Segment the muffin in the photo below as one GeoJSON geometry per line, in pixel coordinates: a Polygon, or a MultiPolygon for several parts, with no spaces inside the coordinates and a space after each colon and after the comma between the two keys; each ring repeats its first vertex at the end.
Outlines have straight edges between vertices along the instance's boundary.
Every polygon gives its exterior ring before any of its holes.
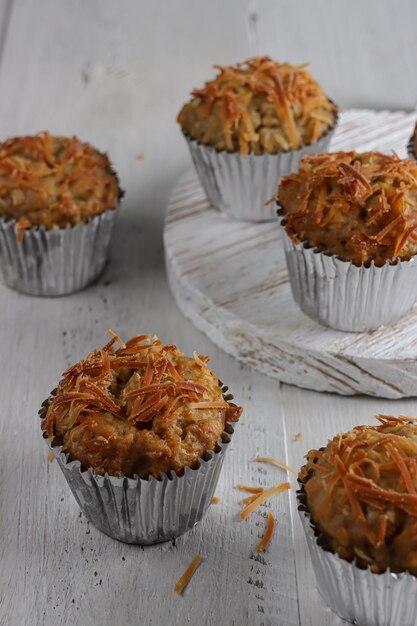
{"type": "Polygon", "coordinates": [[[129,543],[152,543],[169,540],[183,534],[202,518],[210,503],[217,483],[225,451],[233,431],[230,423],[238,420],[242,409],[229,402],[232,398],[207,365],[208,357],[199,356],[187,357],[174,345],[163,345],[156,337],[137,335],[125,344],[114,334],[111,339],[102,349],[91,352],[87,357],[64,372],[62,379],[41,410],[42,429],[81,508],[89,520],[106,534],[129,543]]]}
{"type": "Polygon", "coordinates": [[[322,152],[327,149],[337,120],[337,108],[326,96],[317,82],[304,67],[275,62],[268,57],[258,57],[234,66],[226,67],[215,66],[219,74],[202,88],[192,92],[192,99],[184,105],[178,116],[178,120],[187,141],[196,169],[209,200],[215,208],[234,218],[252,221],[262,221],[276,217],[272,207],[264,204],[274,195],[280,177],[296,170],[303,155],[312,152],[322,152]]]}
{"type": "Polygon", "coordinates": [[[283,178],[278,190],[277,198],[283,231],[289,277],[294,298],[304,313],[325,326],[348,331],[367,331],[395,322],[411,309],[417,298],[417,164],[411,160],[401,160],[394,154],[390,156],[377,153],[339,152],[303,157],[299,171],[283,178]]]}
{"type": "Polygon", "coordinates": [[[12,138],[0,144],[0,259],[4,281],[11,288],[33,295],[64,295],[81,289],[96,279],[104,268],[116,215],[116,208],[122,195],[117,178],[106,155],[74,137],[56,137],[46,132],[37,135],[12,138]]]}
{"type": "Polygon", "coordinates": [[[360,625],[413,626],[417,619],[417,603],[415,599],[417,564],[417,426],[414,420],[379,415],[379,426],[358,426],[351,431],[334,437],[324,448],[307,453],[307,462],[298,475],[301,489],[298,493],[299,509],[312,559],[319,590],[329,607],[342,618],[360,625]]]}
{"type": "Polygon", "coordinates": [[[417,161],[417,123],[416,125],[411,136],[407,147],[407,149],[409,157],[417,161]]]}

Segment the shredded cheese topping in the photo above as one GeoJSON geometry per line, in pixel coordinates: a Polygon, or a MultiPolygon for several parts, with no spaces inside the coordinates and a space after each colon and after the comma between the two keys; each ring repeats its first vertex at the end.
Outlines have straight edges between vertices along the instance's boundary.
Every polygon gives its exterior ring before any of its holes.
{"type": "Polygon", "coordinates": [[[313,155],[304,157],[298,172],[282,179],[278,192],[278,200],[283,210],[285,230],[295,243],[305,242],[336,255],[343,260],[350,261],[357,265],[368,264],[373,261],[378,265],[400,258],[407,259],[417,253],[417,162],[408,159],[402,160],[395,154],[390,156],[374,152],[361,153],[351,152],[339,152],[332,154],[313,155]]]}
{"type": "Polygon", "coordinates": [[[62,227],[84,221],[108,209],[114,209],[121,195],[117,178],[112,169],[107,155],[100,153],[88,144],[80,142],[77,138],[56,137],[44,132],[37,135],[12,138],[0,143],[0,216],[9,219],[16,219],[17,241],[22,242],[25,230],[33,226],[42,225],[49,229],[55,226],[62,227]]]}
{"type": "Polygon", "coordinates": [[[152,474],[157,476],[172,469],[179,471],[185,466],[193,466],[206,450],[214,450],[220,441],[226,422],[238,420],[243,409],[224,399],[217,377],[206,365],[207,357],[185,357],[174,344],[163,345],[157,337],[138,335],[124,343],[115,332],[109,331],[110,339],[102,348],[90,353],[87,357],[64,372],[56,393],[51,399],[43,426],[51,440],[56,440],[72,457],[81,461],[83,467],[93,467],[96,472],[131,476],[136,473],[142,477],[152,474]]]}
{"type": "Polygon", "coordinates": [[[206,83],[205,87],[192,92],[193,100],[184,106],[178,116],[178,122],[189,135],[202,143],[215,146],[218,150],[239,151],[243,156],[253,151],[256,155],[265,152],[273,153],[294,149],[317,141],[335,121],[337,108],[325,95],[320,87],[307,70],[305,65],[295,66],[285,63],[278,63],[267,57],[257,57],[235,66],[215,66],[219,73],[215,79],[206,83]]]}
{"type": "Polygon", "coordinates": [[[369,565],[379,573],[389,567],[395,571],[407,569],[417,574],[417,550],[412,539],[417,534],[417,423],[409,418],[378,415],[379,427],[359,426],[349,432],[335,437],[323,450],[311,450],[307,456],[307,463],[300,473],[300,479],[304,484],[309,509],[313,520],[327,537],[332,547],[342,557],[350,560],[356,557],[363,566],[369,565]]]}

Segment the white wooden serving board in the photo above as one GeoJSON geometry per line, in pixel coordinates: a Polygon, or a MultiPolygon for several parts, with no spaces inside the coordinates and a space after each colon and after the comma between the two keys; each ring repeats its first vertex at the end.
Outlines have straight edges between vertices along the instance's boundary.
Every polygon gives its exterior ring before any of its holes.
{"type": "MultiPolygon", "coordinates": [[[[292,298],[278,224],[274,222],[254,224],[229,220],[210,206],[194,170],[184,175],[175,186],[168,206],[164,235],[166,265],[170,286],[179,307],[192,322],[226,352],[259,370],[284,382],[311,389],[349,395],[361,393],[380,397],[395,398],[417,395],[417,307],[393,327],[384,327],[371,333],[346,333],[325,328],[312,321],[299,310],[292,298]]],[[[349,110],[341,114],[340,123],[331,145],[332,150],[376,150],[387,152],[394,150],[401,156],[405,156],[407,142],[417,115],[400,112],[349,110]]]]}

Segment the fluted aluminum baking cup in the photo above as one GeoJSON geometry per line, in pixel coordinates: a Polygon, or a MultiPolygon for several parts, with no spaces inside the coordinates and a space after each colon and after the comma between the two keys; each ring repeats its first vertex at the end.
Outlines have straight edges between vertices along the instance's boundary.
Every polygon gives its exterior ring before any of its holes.
{"type": "Polygon", "coordinates": [[[393,263],[387,262],[382,266],[376,266],[372,261],[369,267],[363,265],[357,266],[350,262],[344,261],[332,254],[320,251],[304,242],[295,244],[285,230],[285,217],[281,222],[288,273],[292,292],[295,301],[302,311],[316,322],[335,329],[354,332],[364,332],[374,330],[381,326],[395,323],[410,310],[417,300],[417,256],[407,260],[398,259],[393,263]]]}
{"type": "MultiPolygon", "coordinates": [[[[80,461],[70,461],[68,454],[62,451],[62,446],[52,446],[44,431],[43,435],[58,463],[76,500],[87,519],[102,532],[122,542],[144,545],[168,541],[180,536],[189,530],[201,520],[210,505],[220,475],[225,453],[234,431],[230,423],[226,423],[221,442],[217,446],[214,452],[209,451],[204,454],[196,468],[185,467],[180,475],[172,471],[161,475],[160,479],[151,476],[147,479],[109,476],[107,473],[103,476],[96,475],[92,470],[82,471],[80,461]]],[[[46,413],[49,400],[45,400],[39,413],[42,420],[46,413]]]]}
{"type": "Polygon", "coordinates": [[[407,572],[397,574],[387,571],[381,574],[374,573],[369,569],[361,569],[355,563],[344,560],[330,550],[324,537],[318,530],[312,521],[307,506],[305,493],[303,488],[296,494],[299,504],[298,508],[310,553],[319,593],[331,610],[343,619],[360,626],[415,626],[417,622],[417,578],[407,572]]]}
{"type": "Polygon", "coordinates": [[[214,148],[197,142],[184,133],[194,164],[203,187],[208,198],[213,207],[234,219],[246,221],[259,222],[276,219],[276,213],[274,203],[266,204],[276,193],[280,179],[298,169],[303,156],[308,154],[326,152],[337,123],[337,116],[335,123],[316,143],[294,150],[278,153],[274,155],[268,154],[242,156],[239,152],[231,153],[224,151],[218,151],[214,148]]]}
{"type": "Polygon", "coordinates": [[[417,125],[416,128],[413,132],[412,136],[411,136],[407,145],[407,151],[408,157],[417,161],[417,156],[415,152],[415,147],[417,139],[417,125]]]}
{"type": "Polygon", "coordinates": [[[92,217],[88,222],[80,222],[75,226],[68,225],[64,228],[55,227],[49,230],[42,226],[35,226],[24,231],[22,242],[17,243],[17,236],[16,221],[0,218],[0,267],[5,284],[15,290],[34,296],[61,296],[81,290],[96,279],[101,274],[107,261],[109,246],[118,210],[117,207],[92,217]]]}

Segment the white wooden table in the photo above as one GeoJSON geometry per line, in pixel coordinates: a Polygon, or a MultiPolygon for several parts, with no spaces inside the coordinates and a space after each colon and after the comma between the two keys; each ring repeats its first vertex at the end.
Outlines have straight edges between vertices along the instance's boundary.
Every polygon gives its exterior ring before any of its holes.
{"type": "Polygon", "coordinates": [[[294,491],[276,497],[244,523],[237,520],[241,495],[233,487],[237,482],[271,485],[283,479],[278,469],[250,463],[256,455],[272,455],[298,469],[304,453],[341,430],[371,420],[376,411],[417,415],[417,402],[348,398],[299,390],[256,373],[221,352],[180,314],[167,287],[161,250],[163,214],[173,182],[190,163],[174,117],[187,93],[216,58],[217,42],[224,41],[220,57],[235,60],[259,52],[259,32],[268,32],[267,15],[259,22],[260,3],[215,0],[211,3],[77,0],[1,0],[0,9],[0,136],[47,129],[55,133],[74,133],[110,152],[128,195],[118,223],[109,266],[99,283],[78,295],[57,299],[33,299],[0,287],[1,378],[0,383],[0,625],[179,625],[328,625],[341,623],[325,608],[317,594],[302,532],[295,508],[294,491]],[[137,332],[155,332],[164,340],[175,341],[189,354],[192,350],[211,355],[213,366],[246,409],[226,460],[217,493],[222,503],[212,506],[202,524],[174,543],[143,549],[115,542],[92,527],[84,520],[56,464],[47,462],[47,449],[40,436],[36,411],[63,369],[103,341],[103,331],[110,327],[125,337],[137,332]],[[197,552],[205,558],[182,599],[173,593],[173,584],[197,552]],[[277,519],[277,530],[267,554],[260,556],[253,552],[270,509],[277,519]],[[210,19],[212,31],[196,32],[196,24],[210,19]],[[168,40],[174,22],[177,40],[168,40]],[[293,442],[297,432],[302,432],[302,442],[293,442]],[[234,38],[227,37],[233,24],[234,38]]]}

